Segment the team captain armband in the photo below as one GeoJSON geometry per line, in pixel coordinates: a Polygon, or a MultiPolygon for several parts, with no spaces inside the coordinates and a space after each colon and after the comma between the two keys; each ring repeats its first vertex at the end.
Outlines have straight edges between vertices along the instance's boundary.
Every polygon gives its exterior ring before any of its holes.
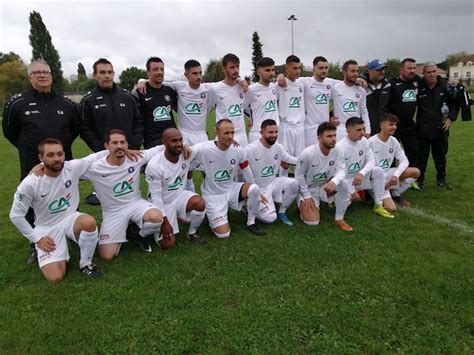
{"type": "Polygon", "coordinates": [[[245,161],[241,163],[239,163],[240,170],[241,168],[242,170],[248,167],[249,165],[249,163],[247,159],[246,161],[245,161]]]}

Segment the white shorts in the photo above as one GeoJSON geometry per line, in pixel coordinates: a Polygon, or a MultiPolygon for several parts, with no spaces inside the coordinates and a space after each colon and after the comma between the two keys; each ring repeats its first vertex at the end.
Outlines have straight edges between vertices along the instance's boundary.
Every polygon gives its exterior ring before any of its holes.
{"type": "Polygon", "coordinates": [[[259,216],[265,216],[271,213],[276,212],[275,202],[280,203],[282,202],[282,196],[283,192],[289,184],[293,179],[286,177],[278,177],[273,180],[271,184],[265,187],[260,189],[261,194],[269,201],[266,205],[261,201],[259,208],[259,216]]]}
{"type": "Polygon", "coordinates": [[[200,196],[193,192],[187,190],[183,190],[179,196],[171,203],[164,205],[166,216],[173,229],[173,234],[179,233],[178,217],[181,219],[186,219],[186,207],[189,200],[194,196],[200,196]]]}
{"type": "Polygon", "coordinates": [[[237,211],[241,210],[244,204],[245,200],[239,201],[239,197],[240,191],[244,183],[234,182],[229,190],[226,194],[216,195],[204,195],[203,193],[203,198],[206,204],[206,213],[209,223],[210,227],[213,229],[228,223],[228,218],[227,213],[229,207],[237,211]]]}
{"type": "Polygon", "coordinates": [[[289,124],[280,123],[279,130],[278,138],[278,142],[283,145],[285,149],[290,155],[295,157],[299,157],[301,153],[305,148],[305,141],[304,124],[287,125],[289,124]]]}
{"type": "Polygon", "coordinates": [[[204,131],[191,131],[186,129],[180,128],[179,129],[180,133],[181,132],[183,138],[183,142],[192,147],[194,145],[201,142],[208,141],[209,139],[206,132],[204,131]]]}
{"type": "Polygon", "coordinates": [[[349,187],[349,194],[353,195],[352,194],[357,191],[366,190],[372,190],[372,181],[370,178],[369,174],[368,174],[364,176],[364,177],[361,184],[357,186],[353,186],[353,181],[354,177],[348,178],[345,179],[349,187]]]}
{"type": "Polygon", "coordinates": [[[33,235],[35,237],[42,237],[47,235],[53,239],[55,244],[55,250],[51,252],[45,252],[36,245],[38,263],[40,268],[51,263],[63,261],[69,261],[70,258],[68,250],[67,238],[77,243],[73,229],[76,219],[84,213],[75,212],[57,224],[53,226],[38,226],[34,228],[33,235]]]}
{"type": "Polygon", "coordinates": [[[261,135],[260,130],[256,130],[252,129],[249,132],[248,138],[248,142],[251,143],[260,139],[261,135]]]}
{"type": "MultiPolygon", "coordinates": [[[[324,189],[325,183],[318,188],[314,189],[310,189],[311,196],[314,202],[316,207],[319,208],[320,206],[320,201],[327,202],[325,203],[330,203],[334,202],[335,194],[329,197],[328,197],[326,192],[324,189]]],[[[298,195],[298,207],[304,199],[303,195],[299,194],[298,195]]]]}
{"type": "Polygon", "coordinates": [[[308,147],[315,144],[318,140],[317,137],[317,133],[318,125],[316,126],[311,126],[313,127],[308,126],[304,126],[305,140],[305,147],[308,147]]]}
{"type": "Polygon", "coordinates": [[[143,199],[140,199],[127,206],[120,210],[114,211],[103,211],[103,219],[99,235],[99,245],[115,243],[122,243],[126,242],[126,231],[130,221],[136,223],[141,229],[143,222],[143,217],[146,212],[151,209],[159,209],[153,204],[143,199]]]}

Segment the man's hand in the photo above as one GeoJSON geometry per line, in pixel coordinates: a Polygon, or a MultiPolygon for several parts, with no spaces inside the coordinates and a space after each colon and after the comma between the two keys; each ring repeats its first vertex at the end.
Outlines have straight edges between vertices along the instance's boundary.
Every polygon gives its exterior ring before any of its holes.
{"type": "Polygon", "coordinates": [[[362,181],[363,181],[364,175],[360,174],[362,173],[357,173],[354,178],[352,184],[353,186],[357,186],[361,185],[362,181]]]}
{"type": "Polygon", "coordinates": [[[300,207],[299,205],[300,210],[304,210],[308,212],[315,211],[316,211],[316,207],[313,199],[311,198],[306,198],[301,202],[300,207]]]}
{"type": "Polygon", "coordinates": [[[143,156],[143,152],[138,150],[133,150],[127,149],[125,152],[126,156],[131,160],[136,161],[141,157],[143,156]]]}
{"type": "Polygon", "coordinates": [[[338,118],[334,116],[330,117],[329,121],[333,123],[337,126],[341,125],[340,124],[340,122],[338,118]]]}
{"type": "Polygon", "coordinates": [[[356,80],[356,84],[364,88],[365,89],[367,89],[368,85],[367,81],[361,78],[359,78],[356,80]]]}
{"type": "Polygon", "coordinates": [[[237,141],[233,140],[233,145],[236,147],[240,147],[240,145],[237,141]]]}
{"type": "Polygon", "coordinates": [[[391,181],[388,181],[385,185],[385,190],[388,190],[391,186],[395,186],[398,185],[399,181],[399,178],[395,176],[392,176],[390,180],[391,181]]]}
{"type": "Polygon", "coordinates": [[[268,203],[269,203],[267,198],[262,194],[260,196],[260,200],[263,204],[268,205],[268,203]]]}
{"type": "Polygon", "coordinates": [[[447,131],[453,123],[453,121],[451,119],[447,118],[443,121],[442,127],[441,127],[443,131],[447,131]]]}
{"type": "Polygon", "coordinates": [[[283,74],[279,74],[276,79],[277,83],[278,86],[283,87],[283,88],[287,86],[286,80],[284,75],[283,74]]]}
{"type": "Polygon", "coordinates": [[[351,196],[351,201],[356,202],[361,201],[361,198],[359,194],[357,193],[359,192],[354,192],[351,196]]]}
{"type": "Polygon", "coordinates": [[[183,144],[183,155],[185,159],[189,159],[190,158],[192,154],[192,150],[187,144],[183,144]]]}
{"type": "Polygon", "coordinates": [[[31,169],[30,174],[32,174],[36,176],[40,177],[44,175],[44,164],[40,163],[41,164],[38,164],[31,169]]]}
{"type": "Polygon", "coordinates": [[[247,80],[243,79],[244,80],[241,80],[239,84],[240,84],[241,88],[241,89],[244,94],[247,93],[248,89],[248,85],[249,87],[247,80]]]}
{"type": "Polygon", "coordinates": [[[146,95],[147,92],[146,87],[146,82],[140,81],[138,81],[136,85],[137,92],[142,95],[146,95]]]}
{"type": "Polygon", "coordinates": [[[42,251],[47,252],[52,252],[56,249],[54,240],[50,237],[46,235],[47,236],[43,236],[36,244],[42,251]]]}
{"type": "Polygon", "coordinates": [[[164,239],[168,241],[173,237],[173,229],[166,216],[165,218],[164,216],[163,221],[161,227],[161,232],[160,232],[164,239]]]}
{"type": "Polygon", "coordinates": [[[325,184],[324,190],[328,196],[328,197],[334,194],[335,193],[336,185],[332,180],[325,184]]]}

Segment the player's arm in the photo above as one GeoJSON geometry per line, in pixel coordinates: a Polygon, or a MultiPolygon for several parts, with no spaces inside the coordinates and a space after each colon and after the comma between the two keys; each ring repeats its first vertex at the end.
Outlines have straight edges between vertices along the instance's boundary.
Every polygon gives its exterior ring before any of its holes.
{"type": "Polygon", "coordinates": [[[367,146],[365,150],[366,158],[365,164],[364,166],[359,173],[365,176],[372,171],[375,166],[375,157],[373,152],[368,143],[367,146]]]}
{"type": "Polygon", "coordinates": [[[18,147],[18,140],[20,132],[20,125],[18,121],[18,114],[14,108],[17,102],[17,98],[12,98],[7,104],[4,108],[3,115],[2,123],[4,135],[15,147],[18,147]]]}
{"type": "Polygon", "coordinates": [[[370,137],[371,129],[370,121],[368,112],[367,105],[366,95],[364,94],[363,98],[360,103],[360,108],[361,118],[363,119],[365,127],[365,134],[366,138],[370,137]]]}
{"type": "Polygon", "coordinates": [[[148,164],[145,170],[145,175],[146,181],[148,185],[149,192],[152,203],[161,211],[163,216],[165,216],[164,204],[162,200],[162,194],[163,190],[162,183],[162,176],[158,169],[153,168],[148,164]]]}
{"type": "Polygon", "coordinates": [[[281,153],[282,161],[283,161],[291,165],[296,165],[298,161],[298,158],[295,157],[290,155],[282,146],[281,153]]]}
{"type": "Polygon", "coordinates": [[[338,157],[335,163],[336,165],[336,171],[334,176],[330,179],[336,186],[340,184],[342,180],[344,180],[346,176],[346,168],[344,160],[344,156],[342,152],[341,152],[338,157]]]}
{"type": "Polygon", "coordinates": [[[398,165],[392,176],[393,176],[399,179],[399,178],[408,167],[409,165],[409,161],[404,152],[401,148],[400,144],[397,141],[398,145],[396,149],[395,156],[395,157],[398,161],[398,165]]]}
{"type": "Polygon", "coordinates": [[[239,166],[241,172],[246,182],[253,184],[255,183],[255,180],[248,162],[244,154],[244,159],[240,161],[239,166]]]}
{"type": "MultiPolygon", "coordinates": [[[[9,217],[11,221],[15,226],[30,242],[35,243],[40,239],[36,238],[32,235],[34,230],[28,222],[25,217],[32,203],[34,188],[23,183],[21,183],[17,189],[15,193],[12,206],[10,212],[9,217]]],[[[23,180],[25,182],[28,180],[23,180]]]]}
{"type": "Polygon", "coordinates": [[[311,198],[311,194],[305,177],[307,170],[310,158],[308,154],[302,154],[298,160],[296,165],[295,176],[296,181],[298,181],[300,187],[300,191],[303,196],[305,200],[311,198]]]}

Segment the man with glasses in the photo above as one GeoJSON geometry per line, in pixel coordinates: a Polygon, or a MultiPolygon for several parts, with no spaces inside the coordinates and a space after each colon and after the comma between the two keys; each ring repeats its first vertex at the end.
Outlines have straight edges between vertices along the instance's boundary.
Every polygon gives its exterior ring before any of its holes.
{"type": "MultiPolygon", "coordinates": [[[[24,179],[32,168],[39,163],[37,146],[44,138],[56,138],[63,144],[66,160],[72,159],[71,146],[79,131],[79,114],[75,104],[52,88],[53,80],[49,65],[43,60],[35,60],[27,67],[28,79],[32,87],[25,92],[13,96],[4,108],[2,125],[5,137],[18,149],[20,160],[20,180],[24,179]]],[[[33,263],[37,261],[34,244],[26,263],[33,263]]],[[[25,217],[32,227],[34,226],[34,213],[31,208],[25,217]]]]}

